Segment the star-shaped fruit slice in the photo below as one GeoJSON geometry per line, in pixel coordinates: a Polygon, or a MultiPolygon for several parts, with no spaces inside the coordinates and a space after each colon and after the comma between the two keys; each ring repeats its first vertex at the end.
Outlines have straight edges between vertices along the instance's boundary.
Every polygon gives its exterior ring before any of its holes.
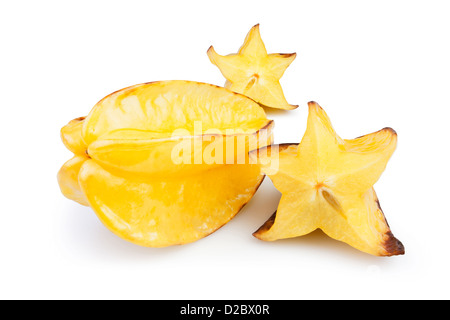
{"type": "Polygon", "coordinates": [[[279,81],[287,68],[296,57],[296,53],[288,54],[268,54],[260,34],[258,23],[250,30],[245,39],[244,43],[237,54],[232,54],[224,56],[217,54],[212,45],[208,50],[207,53],[211,62],[218,67],[223,75],[226,79],[225,87],[231,90],[245,95],[265,106],[273,108],[289,110],[297,108],[299,105],[292,105],[287,102],[279,81]]]}
{"type": "Polygon", "coordinates": [[[404,255],[404,248],[401,242],[394,237],[381,209],[373,186],[380,177],[396,147],[397,137],[395,130],[388,128],[351,140],[341,139],[334,130],[328,117],[322,108],[316,102],[310,102],[308,119],[306,132],[300,144],[286,144],[269,146],[251,152],[251,157],[259,162],[263,172],[269,176],[275,186],[282,194],[277,210],[271,218],[255,232],[254,236],[262,240],[268,241],[305,235],[317,229],[321,229],[330,237],[344,242],[364,252],[378,256],[404,255]]]}

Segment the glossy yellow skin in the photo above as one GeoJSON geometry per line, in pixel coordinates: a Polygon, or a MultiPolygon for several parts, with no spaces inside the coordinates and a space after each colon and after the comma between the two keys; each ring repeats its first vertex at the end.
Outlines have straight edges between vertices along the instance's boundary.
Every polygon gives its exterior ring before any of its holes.
{"type": "Polygon", "coordinates": [[[226,79],[225,87],[231,90],[245,95],[266,106],[273,108],[289,110],[297,108],[297,105],[291,105],[287,102],[279,81],[287,68],[296,57],[296,53],[288,54],[268,54],[260,35],[259,25],[255,25],[249,32],[242,46],[237,54],[232,54],[224,56],[218,54],[211,45],[207,53],[211,62],[218,67],[223,75],[226,79]]]}
{"type": "Polygon", "coordinates": [[[88,202],[79,185],[78,176],[79,171],[84,162],[90,157],[87,154],[87,146],[83,140],[81,134],[82,128],[84,123],[85,117],[81,117],[70,121],[68,124],[61,129],[61,138],[64,144],[70,151],[74,153],[74,157],[65,163],[59,171],[57,176],[60,189],[64,196],[85,206],[89,206],[88,202]]]}
{"type": "Polygon", "coordinates": [[[90,206],[85,196],[80,187],[78,179],[78,175],[81,167],[84,163],[89,157],[82,155],[75,155],[73,158],[66,162],[63,166],[59,171],[57,176],[59,185],[62,192],[64,196],[81,204],[85,206],[90,206]]]}
{"type": "MultiPolygon", "coordinates": [[[[142,246],[161,247],[192,242],[209,235],[229,221],[252,197],[264,177],[257,164],[250,164],[247,153],[223,153],[223,163],[209,163],[206,155],[199,163],[195,162],[197,155],[214,148],[217,153],[223,142],[230,143],[242,137],[256,139],[260,147],[271,143],[273,122],[267,119],[262,108],[251,99],[220,87],[188,81],[163,81],[129,87],[107,96],[98,103],[86,118],[73,120],[61,130],[64,143],[76,155],[63,166],[58,174],[58,180],[63,194],[70,199],[91,207],[106,227],[122,238],[142,246]],[[180,144],[192,146],[191,153],[185,158],[193,162],[176,164],[172,158],[172,150],[180,144]],[[195,127],[194,123],[202,123],[200,133],[195,127]],[[232,129],[239,129],[237,133],[228,133],[232,129]]],[[[246,152],[257,148],[248,143],[246,152]]]]}
{"type": "Polygon", "coordinates": [[[332,238],[342,241],[364,252],[379,256],[387,256],[404,254],[404,247],[392,234],[379,205],[373,186],[384,170],[389,159],[396,148],[397,138],[395,131],[389,128],[352,140],[341,139],[334,130],[328,117],[322,108],[316,102],[310,102],[307,130],[300,144],[276,145],[251,152],[251,157],[258,158],[264,172],[268,175],[282,195],[277,211],[254,235],[259,239],[268,241],[305,235],[319,228],[332,238]]]}

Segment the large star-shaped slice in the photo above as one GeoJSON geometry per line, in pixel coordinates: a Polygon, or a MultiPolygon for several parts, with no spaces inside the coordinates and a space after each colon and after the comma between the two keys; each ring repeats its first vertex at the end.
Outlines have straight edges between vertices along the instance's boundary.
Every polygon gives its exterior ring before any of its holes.
{"type": "Polygon", "coordinates": [[[260,35],[259,24],[256,24],[249,32],[242,46],[237,54],[232,54],[224,56],[217,54],[212,45],[208,50],[207,53],[212,63],[218,67],[223,75],[226,79],[225,87],[231,90],[245,95],[249,97],[263,105],[273,108],[289,110],[297,108],[297,105],[290,105],[286,100],[279,81],[287,68],[296,57],[296,53],[288,54],[268,54],[260,35]]]}
{"type": "Polygon", "coordinates": [[[261,164],[262,171],[268,175],[282,195],[277,211],[254,235],[259,239],[268,241],[305,235],[319,228],[332,238],[342,241],[364,252],[379,256],[388,256],[404,254],[404,246],[393,235],[378,202],[373,186],[380,177],[396,147],[397,136],[394,130],[389,128],[351,140],[341,139],[334,130],[328,117],[322,108],[316,102],[310,102],[308,119],[306,132],[300,144],[274,145],[253,151],[251,156],[261,164]]]}

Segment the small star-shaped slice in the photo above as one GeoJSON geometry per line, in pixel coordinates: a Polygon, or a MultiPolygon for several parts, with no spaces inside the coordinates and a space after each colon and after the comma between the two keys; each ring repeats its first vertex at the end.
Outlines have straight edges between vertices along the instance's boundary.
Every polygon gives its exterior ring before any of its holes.
{"type": "Polygon", "coordinates": [[[296,57],[296,53],[288,54],[268,54],[260,35],[259,24],[256,24],[249,32],[242,46],[237,54],[232,54],[224,56],[217,54],[212,45],[208,50],[207,53],[212,63],[218,67],[223,75],[226,79],[225,87],[235,92],[243,94],[249,97],[263,105],[273,108],[289,110],[297,108],[299,105],[290,105],[286,100],[279,81],[287,68],[296,57]]]}
{"type": "Polygon", "coordinates": [[[277,211],[254,235],[259,239],[268,241],[305,235],[319,228],[332,238],[342,241],[364,252],[379,256],[404,255],[404,248],[401,242],[394,237],[381,209],[373,186],[380,177],[396,147],[397,136],[394,130],[389,128],[351,140],[341,139],[334,130],[328,117],[322,108],[316,102],[310,102],[308,119],[306,132],[300,144],[274,145],[251,152],[251,156],[261,164],[262,171],[268,175],[282,195],[277,211]]]}

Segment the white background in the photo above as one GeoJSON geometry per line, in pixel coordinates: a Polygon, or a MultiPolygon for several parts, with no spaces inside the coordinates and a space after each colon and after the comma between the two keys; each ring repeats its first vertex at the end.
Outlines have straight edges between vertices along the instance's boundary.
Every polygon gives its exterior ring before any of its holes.
{"type": "Polygon", "coordinates": [[[449,298],[450,271],[449,243],[450,217],[449,163],[450,79],[450,4],[445,1],[233,1],[2,1],[0,5],[1,170],[0,243],[0,299],[11,299],[384,299],[449,298]],[[143,248],[121,240],[106,229],[91,210],[64,198],[57,187],[56,174],[62,164],[71,157],[60,140],[59,129],[73,118],[86,115],[97,101],[111,92],[133,84],[157,80],[184,79],[223,85],[224,81],[218,69],[209,62],[206,51],[211,44],[221,54],[237,52],[250,28],[258,22],[268,53],[297,52],[297,58],[287,70],[281,82],[288,102],[301,105],[295,111],[267,113],[275,122],[276,143],[299,142],[305,130],[308,101],[315,100],[326,110],[341,138],[353,138],[391,125],[399,134],[398,148],[382,177],[375,187],[392,231],[406,246],[406,256],[383,258],[370,256],[317,232],[305,237],[268,243],[258,240],[251,235],[275,210],[280,196],[268,178],[247,206],[228,224],[212,235],[192,244],[161,249],[143,248]]]}

